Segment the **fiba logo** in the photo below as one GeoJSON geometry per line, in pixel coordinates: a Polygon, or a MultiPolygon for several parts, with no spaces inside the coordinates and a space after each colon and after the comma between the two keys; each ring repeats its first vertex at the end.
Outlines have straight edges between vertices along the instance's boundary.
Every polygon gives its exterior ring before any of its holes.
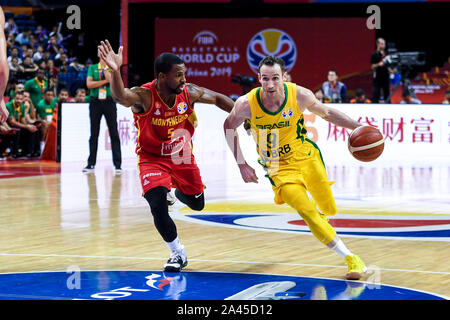
{"type": "Polygon", "coordinates": [[[289,35],[283,31],[278,29],[264,29],[253,36],[248,45],[247,50],[247,59],[250,67],[256,74],[258,71],[258,64],[265,56],[270,55],[276,56],[284,60],[286,67],[286,71],[290,71],[295,64],[297,56],[297,51],[295,43],[289,35]]]}
{"type": "Polygon", "coordinates": [[[193,42],[197,44],[198,45],[212,45],[218,42],[218,38],[214,33],[210,31],[205,30],[198,33],[197,33],[193,39],[193,42]]]}
{"type": "Polygon", "coordinates": [[[290,107],[288,110],[283,110],[282,115],[282,116],[284,119],[288,119],[292,117],[293,113],[293,111],[290,107]]]}
{"type": "Polygon", "coordinates": [[[177,106],[178,113],[181,114],[185,113],[187,109],[187,104],[184,102],[180,102],[177,106]]]}

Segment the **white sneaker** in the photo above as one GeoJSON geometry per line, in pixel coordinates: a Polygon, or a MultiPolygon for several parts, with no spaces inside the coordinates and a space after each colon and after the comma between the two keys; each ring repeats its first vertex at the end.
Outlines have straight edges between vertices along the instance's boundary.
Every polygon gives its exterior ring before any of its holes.
{"type": "Polygon", "coordinates": [[[182,268],[184,268],[188,264],[185,247],[183,245],[181,251],[172,251],[171,256],[167,261],[164,266],[164,272],[180,272],[182,268]]]}

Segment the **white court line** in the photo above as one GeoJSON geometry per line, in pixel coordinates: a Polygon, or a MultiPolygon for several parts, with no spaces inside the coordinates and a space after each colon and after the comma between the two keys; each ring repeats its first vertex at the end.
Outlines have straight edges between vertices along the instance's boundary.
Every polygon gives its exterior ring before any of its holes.
{"type": "MultiPolygon", "coordinates": [[[[100,259],[116,259],[139,260],[161,260],[165,261],[168,258],[152,257],[137,257],[115,256],[99,256],[77,255],[53,254],[36,254],[4,253],[0,253],[0,256],[14,256],[37,257],[52,257],[75,258],[84,258],[91,259],[89,258],[100,259]]],[[[188,261],[220,263],[252,264],[272,265],[291,266],[313,267],[326,268],[348,268],[345,266],[328,265],[314,264],[286,263],[282,262],[269,262],[251,261],[229,260],[218,260],[196,259],[188,259],[188,261]]],[[[385,268],[381,268],[377,266],[372,265],[367,268],[375,267],[379,270],[388,271],[401,272],[418,273],[435,274],[450,275],[450,272],[433,271],[419,270],[399,269],[385,268]]]]}

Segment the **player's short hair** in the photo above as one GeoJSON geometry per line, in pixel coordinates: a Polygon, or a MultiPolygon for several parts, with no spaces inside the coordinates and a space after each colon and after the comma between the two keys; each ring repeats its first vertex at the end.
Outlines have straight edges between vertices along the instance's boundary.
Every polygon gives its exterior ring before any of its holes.
{"type": "Polygon", "coordinates": [[[176,55],[168,52],[164,52],[157,57],[154,63],[154,69],[157,76],[161,73],[161,72],[165,74],[169,73],[172,68],[173,65],[177,65],[184,64],[183,60],[176,55]]]}
{"type": "Polygon", "coordinates": [[[270,55],[268,56],[267,56],[261,60],[258,66],[258,71],[260,71],[261,67],[264,65],[273,66],[277,63],[280,67],[283,74],[286,70],[285,64],[284,60],[280,58],[275,56],[270,55]]]}

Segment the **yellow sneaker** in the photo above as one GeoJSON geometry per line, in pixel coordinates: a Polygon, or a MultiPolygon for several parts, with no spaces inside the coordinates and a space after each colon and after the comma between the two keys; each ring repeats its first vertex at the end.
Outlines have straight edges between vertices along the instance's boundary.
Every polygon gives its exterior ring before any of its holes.
{"type": "Polygon", "coordinates": [[[367,269],[364,263],[358,255],[354,255],[352,256],[348,255],[345,259],[345,263],[346,263],[348,267],[348,271],[346,275],[346,279],[349,280],[358,280],[360,279],[362,275],[367,269]]]}

